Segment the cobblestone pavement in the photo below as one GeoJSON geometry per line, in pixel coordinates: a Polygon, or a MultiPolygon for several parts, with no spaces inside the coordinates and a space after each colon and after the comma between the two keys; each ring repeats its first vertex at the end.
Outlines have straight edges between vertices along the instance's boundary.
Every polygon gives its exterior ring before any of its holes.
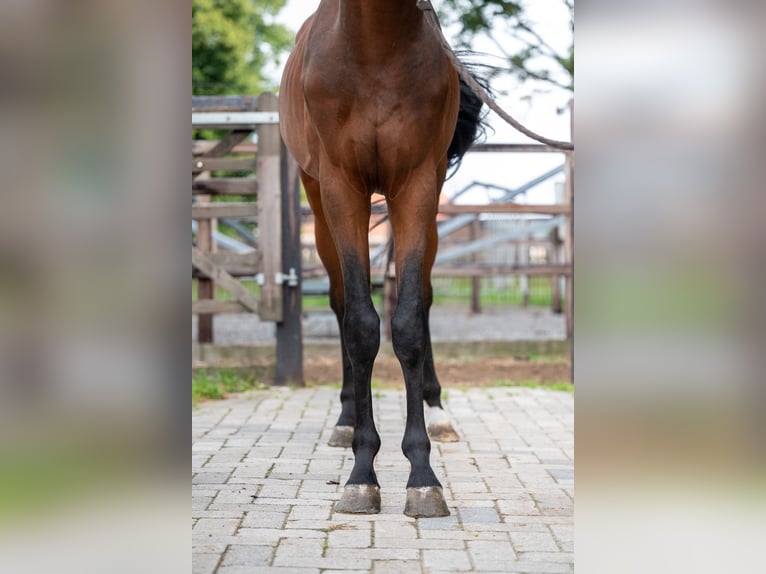
{"type": "Polygon", "coordinates": [[[384,573],[501,572],[538,573],[573,572],[573,396],[569,393],[537,389],[498,387],[449,390],[444,405],[462,439],[456,443],[433,443],[431,462],[442,483],[451,517],[415,520],[403,514],[409,464],[400,451],[405,411],[404,391],[393,390],[375,391],[374,410],[383,445],[375,463],[381,487],[382,511],[376,515],[351,515],[332,512],[354,461],[351,450],[326,446],[339,409],[338,390],[329,386],[295,390],[274,388],[201,405],[193,411],[193,573],[202,574],[278,573],[319,574],[365,572],[384,573]]]}

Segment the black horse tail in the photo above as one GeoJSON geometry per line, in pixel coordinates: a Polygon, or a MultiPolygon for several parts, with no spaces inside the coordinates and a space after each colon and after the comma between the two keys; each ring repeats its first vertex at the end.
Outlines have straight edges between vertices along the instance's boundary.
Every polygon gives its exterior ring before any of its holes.
{"type": "MultiPolygon", "coordinates": [[[[480,97],[475,94],[462,78],[460,78],[460,98],[458,118],[454,134],[448,150],[448,164],[453,174],[457,170],[464,155],[470,147],[485,135],[488,125],[485,120],[486,115],[483,111],[484,105],[480,97]]],[[[488,88],[487,80],[478,76],[474,70],[468,72],[483,86],[488,88]]]]}

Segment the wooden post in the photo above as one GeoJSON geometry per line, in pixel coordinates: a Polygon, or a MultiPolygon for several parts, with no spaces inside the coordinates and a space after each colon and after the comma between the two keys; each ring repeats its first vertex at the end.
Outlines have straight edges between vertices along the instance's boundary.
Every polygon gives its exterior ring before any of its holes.
{"type": "MultiPolygon", "coordinates": [[[[197,221],[197,247],[202,251],[206,253],[212,253],[213,249],[212,220],[208,219],[202,219],[197,221]]],[[[198,314],[197,333],[197,339],[198,343],[212,343],[214,340],[214,334],[213,327],[214,315],[210,314],[198,314]]],[[[215,285],[213,280],[205,277],[201,276],[197,278],[197,301],[215,300],[215,285]]],[[[206,204],[210,202],[211,195],[200,195],[195,198],[196,205],[206,204]]],[[[205,178],[209,174],[203,173],[199,178],[205,178]]]]}
{"type": "MultiPolygon", "coordinates": [[[[258,229],[263,282],[260,289],[259,317],[263,321],[281,322],[283,318],[283,286],[277,282],[278,274],[283,273],[282,254],[282,212],[280,162],[281,138],[278,124],[263,124],[258,127],[258,148],[257,167],[258,189],[258,229]]],[[[277,111],[278,107],[276,95],[265,93],[258,98],[258,111],[277,111]]]]}
{"type": "MultiPolygon", "coordinates": [[[[565,167],[565,203],[570,206],[570,214],[567,218],[566,233],[564,239],[564,246],[566,259],[566,263],[570,265],[571,272],[566,283],[566,327],[567,337],[572,341],[574,332],[573,318],[574,294],[574,252],[573,248],[574,236],[574,151],[566,152],[565,167]]],[[[574,101],[570,99],[570,124],[571,138],[574,143],[574,101]]]]}
{"type": "MultiPolygon", "coordinates": [[[[477,314],[481,313],[481,303],[480,299],[481,285],[481,280],[480,276],[473,276],[471,279],[471,314],[477,314]]],[[[471,222],[469,229],[470,242],[477,239],[480,233],[480,222],[478,218],[471,222]]],[[[472,263],[477,263],[478,259],[478,255],[474,252],[471,257],[472,263]]]]}
{"type": "MultiPolygon", "coordinates": [[[[561,314],[563,310],[562,305],[561,276],[555,274],[551,276],[552,295],[551,296],[551,311],[556,314],[561,314]]],[[[558,227],[554,227],[550,233],[550,247],[548,264],[558,264],[560,260],[559,254],[561,242],[558,227]]]]}
{"type": "Polygon", "coordinates": [[[282,261],[288,276],[283,286],[283,320],[276,324],[276,357],[275,384],[304,386],[302,334],[302,270],[300,186],[297,164],[282,142],[281,149],[282,249],[282,261]]]}
{"type": "MultiPolygon", "coordinates": [[[[520,241],[518,242],[519,258],[519,265],[526,266],[529,262],[529,237],[525,237],[520,241]]],[[[522,298],[522,307],[528,307],[529,303],[529,276],[523,273],[520,277],[520,286],[522,298]]]]}

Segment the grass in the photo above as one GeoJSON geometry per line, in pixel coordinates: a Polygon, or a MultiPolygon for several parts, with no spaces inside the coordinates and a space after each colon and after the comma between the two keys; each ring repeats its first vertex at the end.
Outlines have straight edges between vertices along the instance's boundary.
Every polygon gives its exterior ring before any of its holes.
{"type": "Polygon", "coordinates": [[[567,392],[574,392],[574,384],[566,381],[546,382],[531,380],[514,381],[510,380],[493,381],[489,386],[500,387],[536,388],[567,392]]]}
{"type": "Polygon", "coordinates": [[[534,352],[530,352],[524,357],[527,361],[539,363],[564,363],[569,361],[569,357],[565,355],[549,354],[545,354],[534,352]]]}
{"type": "Polygon", "coordinates": [[[229,369],[219,369],[209,373],[205,371],[201,371],[195,374],[192,379],[192,404],[196,405],[202,400],[219,400],[225,398],[229,394],[254,389],[262,390],[268,387],[256,381],[251,375],[245,376],[240,375],[229,369]]]}
{"type": "MultiPolygon", "coordinates": [[[[461,305],[469,306],[471,299],[470,278],[439,278],[434,281],[434,304],[461,305]]],[[[522,305],[522,296],[517,284],[503,287],[486,285],[481,288],[480,301],[483,306],[514,305],[522,305]]],[[[529,281],[529,305],[533,307],[546,307],[551,305],[552,292],[549,279],[545,278],[531,277],[529,281]]],[[[303,295],[303,311],[321,311],[330,310],[329,295],[303,295]]],[[[225,301],[230,301],[236,298],[220,287],[216,285],[216,300],[225,301]]],[[[253,280],[241,281],[245,287],[256,297],[260,295],[259,286],[253,280]]],[[[373,304],[378,309],[383,308],[383,294],[377,289],[372,295],[373,304]]],[[[197,300],[197,280],[192,278],[192,302],[197,300]]]]}

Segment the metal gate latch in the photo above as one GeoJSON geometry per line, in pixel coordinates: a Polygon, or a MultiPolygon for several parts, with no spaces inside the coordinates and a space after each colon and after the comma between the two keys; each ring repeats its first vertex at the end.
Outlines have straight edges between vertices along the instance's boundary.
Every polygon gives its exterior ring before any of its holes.
{"type": "Polygon", "coordinates": [[[289,272],[286,276],[283,272],[277,272],[275,275],[275,283],[280,286],[286,282],[289,287],[294,287],[298,286],[299,278],[296,272],[295,268],[290,268],[289,272]]]}

